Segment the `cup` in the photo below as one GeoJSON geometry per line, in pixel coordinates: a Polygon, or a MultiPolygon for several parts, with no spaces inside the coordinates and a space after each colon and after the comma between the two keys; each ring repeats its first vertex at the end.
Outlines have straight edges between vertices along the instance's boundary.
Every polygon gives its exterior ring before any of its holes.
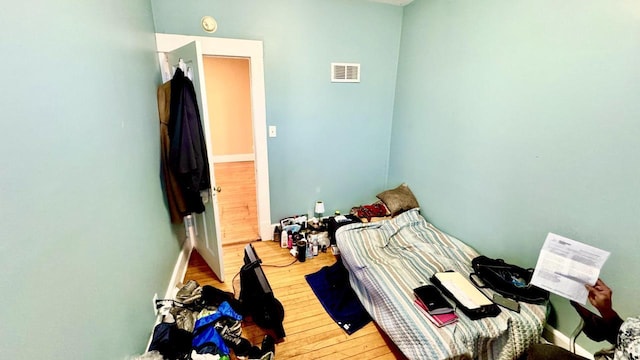
{"type": "Polygon", "coordinates": [[[303,262],[305,262],[306,258],[306,254],[307,242],[306,240],[300,240],[296,242],[297,248],[297,257],[298,261],[303,262]]]}

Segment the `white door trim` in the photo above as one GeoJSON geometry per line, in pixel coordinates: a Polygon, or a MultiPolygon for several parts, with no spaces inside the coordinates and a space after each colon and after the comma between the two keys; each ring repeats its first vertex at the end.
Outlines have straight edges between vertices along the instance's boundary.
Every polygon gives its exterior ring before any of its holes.
{"type": "Polygon", "coordinates": [[[266,103],[264,79],[263,41],[194,36],[156,33],[156,44],[158,53],[163,53],[171,51],[193,41],[200,41],[203,55],[239,57],[250,58],[250,70],[253,134],[256,175],[256,186],[259,232],[262,240],[272,240],[273,230],[271,225],[269,183],[266,120],[266,103]]]}

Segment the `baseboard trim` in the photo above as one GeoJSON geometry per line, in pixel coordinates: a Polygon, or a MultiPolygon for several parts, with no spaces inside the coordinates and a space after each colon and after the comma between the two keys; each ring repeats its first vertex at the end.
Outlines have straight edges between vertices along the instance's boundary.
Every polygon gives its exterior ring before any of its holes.
{"type": "Polygon", "coordinates": [[[270,224],[266,223],[268,224],[264,224],[266,229],[268,229],[269,236],[266,237],[262,236],[261,240],[264,241],[273,241],[275,240],[274,237],[276,227],[279,226],[279,223],[274,223],[270,224]]]}
{"type": "Polygon", "coordinates": [[[165,293],[165,299],[173,299],[178,290],[177,285],[183,282],[187,271],[188,265],[189,260],[193,249],[193,247],[189,239],[186,239],[183,244],[183,246],[179,254],[170,280],[167,289],[165,293]]]}
{"type": "MultiPolygon", "coordinates": [[[[183,282],[187,271],[190,257],[193,250],[193,245],[189,238],[184,240],[183,245],[179,253],[170,279],[166,290],[163,299],[174,299],[178,289],[177,285],[183,282]]],[[[157,315],[154,323],[154,327],[162,321],[162,314],[157,315]]],[[[145,352],[149,347],[153,338],[153,328],[146,347],[145,352]]]]}
{"type": "MultiPolygon", "coordinates": [[[[546,324],[543,330],[542,336],[546,340],[553,344],[561,347],[568,350],[570,349],[570,338],[561,332],[551,326],[546,324]]],[[[593,354],[589,352],[577,344],[575,346],[575,354],[585,357],[589,359],[594,359],[593,354]]]]}

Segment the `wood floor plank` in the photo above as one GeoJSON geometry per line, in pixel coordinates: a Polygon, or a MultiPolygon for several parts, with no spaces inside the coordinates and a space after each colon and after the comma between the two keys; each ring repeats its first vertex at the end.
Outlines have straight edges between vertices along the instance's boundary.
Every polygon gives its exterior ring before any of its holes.
{"type": "Polygon", "coordinates": [[[239,162],[223,162],[214,164],[214,169],[216,184],[223,190],[217,194],[218,206],[218,214],[220,221],[220,229],[223,245],[238,243],[260,239],[258,226],[255,172],[255,165],[253,161],[241,161],[239,162]]]}
{"type": "MultiPolygon", "coordinates": [[[[347,335],[328,315],[306,281],[304,276],[336,263],[336,258],[329,251],[304,262],[296,262],[286,249],[281,249],[278,243],[270,241],[259,242],[251,242],[262,261],[263,269],[277,299],[282,302],[285,309],[285,318],[283,324],[287,335],[284,340],[276,344],[276,359],[330,359],[334,360],[347,359],[406,359],[384,333],[372,322],[351,335],[347,335]]],[[[243,250],[246,243],[237,243],[223,246],[225,279],[230,279],[224,283],[219,282],[200,256],[195,250],[190,258],[185,280],[194,279],[201,285],[210,285],[226,291],[232,291],[235,284],[236,298],[239,292],[239,277],[231,281],[243,264],[243,250]]],[[[267,332],[247,319],[243,323],[243,336],[258,346],[267,332]]]]}

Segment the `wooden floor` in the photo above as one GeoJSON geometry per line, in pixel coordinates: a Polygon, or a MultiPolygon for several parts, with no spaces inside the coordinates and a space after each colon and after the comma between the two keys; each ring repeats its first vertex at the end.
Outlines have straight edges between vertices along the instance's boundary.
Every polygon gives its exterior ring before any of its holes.
{"type": "MultiPolygon", "coordinates": [[[[278,243],[270,241],[252,243],[258,255],[262,260],[263,269],[277,299],[282,302],[285,309],[284,328],[286,332],[286,338],[276,345],[276,359],[406,359],[395,346],[373,322],[351,335],[347,335],[328,315],[305,280],[304,275],[314,273],[323,267],[335,263],[336,259],[329,251],[302,263],[298,262],[291,264],[294,260],[287,249],[281,249],[278,243]]],[[[224,263],[226,283],[220,283],[196,251],[191,256],[185,280],[195,280],[201,285],[211,285],[226,291],[233,291],[232,283],[235,285],[236,298],[239,292],[239,276],[232,282],[243,262],[243,249],[245,244],[224,245],[224,263]]],[[[266,332],[246,320],[243,325],[244,337],[259,346],[266,332]]]]}
{"type": "Polygon", "coordinates": [[[253,241],[260,238],[258,226],[256,184],[254,161],[242,161],[238,162],[229,162],[215,163],[214,168],[216,185],[220,187],[222,191],[217,194],[220,229],[223,245],[241,242],[253,241]]]}

